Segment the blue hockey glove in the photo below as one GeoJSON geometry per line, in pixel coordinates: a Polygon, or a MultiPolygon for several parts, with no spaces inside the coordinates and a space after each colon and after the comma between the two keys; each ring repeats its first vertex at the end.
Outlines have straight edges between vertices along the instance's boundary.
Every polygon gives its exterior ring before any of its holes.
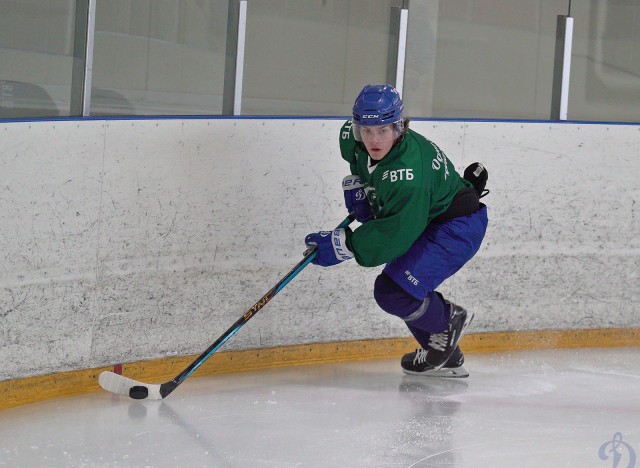
{"type": "Polygon", "coordinates": [[[373,213],[364,189],[365,185],[357,175],[349,175],[344,178],[342,184],[345,202],[346,207],[349,213],[355,213],[357,222],[364,223],[372,219],[373,219],[373,213]]]}
{"type": "Polygon", "coordinates": [[[313,264],[325,267],[335,265],[349,259],[353,258],[353,253],[346,247],[346,234],[345,229],[340,228],[333,231],[323,231],[307,235],[305,239],[305,244],[309,247],[317,247],[317,255],[312,261],[313,264]]]}

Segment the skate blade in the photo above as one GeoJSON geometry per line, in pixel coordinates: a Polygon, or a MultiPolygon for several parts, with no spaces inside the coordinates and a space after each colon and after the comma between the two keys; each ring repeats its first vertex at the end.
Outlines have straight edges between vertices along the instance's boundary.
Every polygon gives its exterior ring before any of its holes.
{"type": "Polygon", "coordinates": [[[443,368],[436,370],[434,369],[421,372],[407,370],[403,368],[403,372],[408,375],[415,375],[429,377],[452,378],[465,378],[469,376],[468,371],[463,364],[462,366],[455,368],[443,368]]]}

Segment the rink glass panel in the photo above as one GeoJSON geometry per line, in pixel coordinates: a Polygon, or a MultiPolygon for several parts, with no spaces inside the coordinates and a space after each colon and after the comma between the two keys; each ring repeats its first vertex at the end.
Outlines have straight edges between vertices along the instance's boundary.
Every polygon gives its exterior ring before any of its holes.
{"type": "MultiPolygon", "coordinates": [[[[557,17],[569,14],[574,18],[574,28],[568,118],[586,120],[640,121],[640,0],[482,0],[248,0],[242,105],[243,115],[348,115],[357,91],[366,83],[394,82],[393,64],[397,53],[397,10],[404,7],[410,10],[403,93],[408,116],[415,117],[526,119],[550,119],[557,17]]],[[[237,32],[230,13],[239,0],[96,0],[91,97],[88,108],[91,115],[219,115],[232,113],[222,103],[233,89],[228,68],[237,32]]],[[[82,115],[88,0],[0,0],[0,119],[82,115]]]]}

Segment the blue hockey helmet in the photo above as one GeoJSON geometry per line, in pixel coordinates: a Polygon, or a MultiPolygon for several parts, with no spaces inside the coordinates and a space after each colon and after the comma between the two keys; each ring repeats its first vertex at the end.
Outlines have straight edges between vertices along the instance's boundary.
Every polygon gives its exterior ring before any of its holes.
{"type": "Polygon", "coordinates": [[[367,85],[363,88],[354,102],[352,123],[356,140],[361,141],[359,127],[378,126],[393,124],[394,128],[399,136],[403,129],[403,102],[398,92],[392,85],[387,84],[385,85],[367,85]]]}

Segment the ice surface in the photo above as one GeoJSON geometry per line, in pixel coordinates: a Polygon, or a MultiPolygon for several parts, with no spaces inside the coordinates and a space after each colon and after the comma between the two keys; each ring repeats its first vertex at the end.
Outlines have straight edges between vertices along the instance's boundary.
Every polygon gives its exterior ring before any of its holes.
{"type": "Polygon", "coordinates": [[[28,405],[0,412],[0,466],[31,466],[286,467],[536,467],[549,466],[588,467],[613,466],[612,448],[615,444],[621,458],[618,466],[627,467],[633,453],[640,457],[640,348],[557,350],[468,355],[466,364],[472,375],[467,379],[439,379],[402,375],[397,359],[308,366],[189,379],[165,400],[140,402],[103,392],[28,405]],[[622,440],[613,444],[616,433],[622,440]]]}

